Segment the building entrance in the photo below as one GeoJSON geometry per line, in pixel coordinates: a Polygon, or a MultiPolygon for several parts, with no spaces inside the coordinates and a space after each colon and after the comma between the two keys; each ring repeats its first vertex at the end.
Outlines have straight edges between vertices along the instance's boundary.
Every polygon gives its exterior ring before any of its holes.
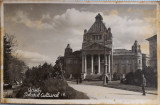
{"type": "Polygon", "coordinates": [[[95,69],[94,67],[95,71],[95,74],[99,73],[98,72],[98,65],[95,65],[95,69]]]}

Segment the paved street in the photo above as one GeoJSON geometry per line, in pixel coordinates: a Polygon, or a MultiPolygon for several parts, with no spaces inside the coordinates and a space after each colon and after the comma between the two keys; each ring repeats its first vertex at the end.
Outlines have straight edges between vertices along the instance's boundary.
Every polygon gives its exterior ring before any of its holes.
{"type": "Polygon", "coordinates": [[[70,86],[79,91],[86,93],[86,95],[90,97],[92,99],[149,99],[154,100],[157,96],[158,95],[148,94],[145,96],[141,95],[143,94],[139,92],[136,92],[124,90],[112,88],[100,86],[88,85],[80,84],[76,85],[78,84],[69,83],[70,86]]]}

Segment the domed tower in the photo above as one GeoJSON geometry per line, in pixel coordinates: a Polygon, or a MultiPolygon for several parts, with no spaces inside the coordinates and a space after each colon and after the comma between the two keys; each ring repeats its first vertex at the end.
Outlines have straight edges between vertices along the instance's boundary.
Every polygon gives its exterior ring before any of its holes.
{"type": "Polygon", "coordinates": [[[111,40],[111,35],[112,37],[111,32],[111,28],[106,28],[104,21],[103,23],[103,18],[99,12],[97,16],[96,14],[95,21],[91,27],[87,30],[86,28],[84,31],[83,38],[82,49],[88,46],[89,45],[90,45],[94,43],[101,44],[99,45],[104,45],[104,37],[106,38],[107,42],[109,40],[111,40]],[[105,35],[107,36],[105,37],[104,35],[105,35]]]}
{"type": "Polygon", "coordinates": [[[65,51],[64,56],[68,56],[68,55],[72,54],[72,50],[70,46],[70,45],[69,43],[65,49],[65,51]]]}
{"type": "Polygon", "coordinates": [[[102,21],[103,19],[103,18],[100,14],[99,12],[98,15],[95,17],[96,21],[102,21]]]}
{"type": "Polygon", "coordinates": [[[140,46],[137,40],[136,39],[132,47],[132,52],[135,53],[136,60],[135,65],[136,63],[135,67],[136,65],[136,70],[141,69],[142,71],[142,55],[140,46]]]}
{"type": "MultiPolygon", "coordinates": [[[[103,23],[103,18],[100,13],[97,14],[95,18],[95,21],[91,27],[87,30],[85,28],[83,36],[82,50],[82,78],[85,79],[93,79],[95,78],[94,75],[99,76],[100,79],[103,74],[104,77],[104,81],[105,81],[107,76],[109,81],[110,79],[111,81],[112,71],[112,63],[113,59],[112,48],[112,37],[111,28],[108,28],[106,27],[104,21],[103,23]]],[[[105,84],[106,84],[106,82],[104,82],[105,84]]]]}

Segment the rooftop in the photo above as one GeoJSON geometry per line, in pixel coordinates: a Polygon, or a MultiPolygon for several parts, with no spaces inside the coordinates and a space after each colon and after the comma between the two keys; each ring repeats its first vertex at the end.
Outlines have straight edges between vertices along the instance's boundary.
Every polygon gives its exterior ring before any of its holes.
{"type": "Polygon", "coordinates": [[[157,39],[157,35],[155,35],[151,37],[146,39],[146,40],[151,41],[152,40],[156,40],[157,39]]]}
{"type": "Polygon", "coordinates": [[[104,32],[106,29],[107,31],[107,29],[104,23],[103,22],[103,18],[99,13],[95,18],[95,22],[94,23],[88,31],[87,33],[97,33],[104,32]]]}
{"type": "Polygon", "coordinates": [[[113,54],[116,55],[134,55],[134,54],[131,50],[123,49],[113,49],[113,54]]]}

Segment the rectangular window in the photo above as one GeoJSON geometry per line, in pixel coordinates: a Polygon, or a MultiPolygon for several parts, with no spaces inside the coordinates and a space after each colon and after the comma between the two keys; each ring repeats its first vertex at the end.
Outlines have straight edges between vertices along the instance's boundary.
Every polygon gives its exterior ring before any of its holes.
{"type": "Polygon", "coordinates": [[[92,39],[95,40],[95,36],[93,34],[92,39]]]}
{"type": "Polygon", "coordinates": [[[139,59],[139,64],[141,64],[141,61],[139,59]]]}
{"type": "Polygon", "coordinates": [[[92,40],[101,40],[102,39],[102,35],[93,35],[92,38],[92,40]]]}
{"type": "Polygon", "coordinates": [[[70,60],[69,58],[67,61],[67,64],[71,64],[72,62],[71,58],[70,60]]]}
{"type": "Polygon", "coordinates": [[[103,39],[102,38],[101,34],[99,37],[99,40],[103,39]]]}

